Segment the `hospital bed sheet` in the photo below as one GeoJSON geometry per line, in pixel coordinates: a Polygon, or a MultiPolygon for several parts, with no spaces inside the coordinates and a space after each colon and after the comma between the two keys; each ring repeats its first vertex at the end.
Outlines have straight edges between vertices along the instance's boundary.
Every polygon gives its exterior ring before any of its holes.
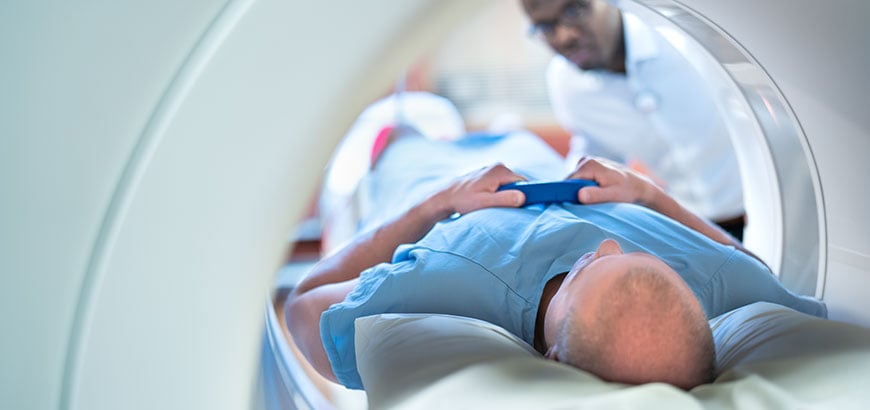
{"type": "Polygon", "coordinates": [[[673,409],[834,408],[839,410],[870,408],[870,329],[812,317],[771,303],[756,303],[733,311],[711,320],[716,346],[719,375],[714,383],[700,386],[688,392],[660,383],[632,386],[604,382],[583,371],[544,359],[528,345],[499,327],[477,320],[445,315],[407,314],[383,314],[356,319],[356,339],[358,366],[372,409],[457,408],[543,409],[586,408],[669,408],[673,409]]]}

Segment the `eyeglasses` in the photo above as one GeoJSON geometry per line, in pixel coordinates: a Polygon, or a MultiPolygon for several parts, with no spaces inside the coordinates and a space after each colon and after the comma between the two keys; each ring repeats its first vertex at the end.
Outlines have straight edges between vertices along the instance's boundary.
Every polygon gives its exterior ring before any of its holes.
{"type": "Polygon", "coordinates": [[[591,13],[592,6],[589,0],[580,0],[576,1],[571,1],[564,5],[557,18],[553,20],[534,23],[529,29],[529,35],[549,38],[555,36],[556,28],[560,25],[575,28],[582,27],[587,21],[591,13]]]}

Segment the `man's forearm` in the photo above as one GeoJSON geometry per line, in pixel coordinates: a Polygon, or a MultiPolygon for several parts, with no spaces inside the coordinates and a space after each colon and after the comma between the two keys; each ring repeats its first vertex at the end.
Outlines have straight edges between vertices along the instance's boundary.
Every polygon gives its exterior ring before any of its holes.
{"type": "Polygon", "coordinates": [[[296,345],[312,366],[323,376],[332,381],[338,381],[321,340],[319,325],[321,316],[331,305],[342,301],[356,287],[358,277],[362,271],[381,262],[389,261],[394,250],[399,244],[417,241],[439,220],[448,215],[447,211],[439,210],[440,203],[435,201],[426,201],[416,206],[375,230],[365,234],[337,253],[323,260],[314,267],[307,277],[294,288],[285,305],[285,320],[296,345]]]}
{"type": "Polygon", "coordinates": [[[319,262],[312,271],[293,291],[297,295],[326,284],[343,282],[357,278],[362,271],[377,264],[390,261],[393,253],[400,244],[417,242],[439,221],[449,216],[452,212],[448,204],[437,194],[428,200],[419,204],[374,230],[364,234],[350,245],[333,255],[319,262]]]}
{"type": "Polygon", "coordinates": [[[753,257],[766,265],[762,259],[747,249],[738,241],[719,227],[711,222],[696,215],[684,207],[655,184],[649,184],[641,198],[640,203],[645,206],[671,218],[721,244],[733,246],[739,250],[753,257]]]}
{"type": "Polygon", "coordinates": [[[524,197],[521,192],[513,190],[497,191],[499,186],[522,179],[502,165],[497,164],[459,178],[445,188],[379,228],[364,235],[342,250],[318,263],[309,275],[295,287],[287,302],[285,308],[287,325],[301,352],[319,373],[331,380],[337,381],[321,339],[319,324],[322,314],[333,305],[345,299],[358,283],[357,279],[362,271],[379,263],[388,262],[397,246],[418,241],[439,221],[456,212],[465,213],[488,207],[516,207],[523,203],[524,197]]]}
{"type": "Polygon", "coordinates": [[[600,187],[588,187],[579,191],[579,200],[583,203],[624,202],[639,204],[671,218],[719,243],[733,246],[757,258],[757,256],[748,251],[736,240],[717,226],[693,213],[681,205],[660,187],[648,178],[621,165],[607,160],[590,158],[584,158],[578,163],[577,168],[569,177],[595,180],[600,187]]]}
{"type": "Polygon", "coordinates": [[[721,244],[730,245],[743,249],[741,245],[733,238],[725,232],[710,222],[696,215],[681,205],[674,199],[657,186],[650,184],[647,188],[639,203],[647,207],[671,218],[721,244]]]}
{"type": "Polygon", "coordinates": [[[356,279],[362,271],[379,263],[389,262],[394,251],[399,244],[417,242],[439,221],[448,217],[456,212],[465,213],[488,207],[517,207],[524,202],[524,194],[514,190],[498,191],[498,187],[505,184],[518,181],[521,177],[499,163],[458,178],[446,187],[384,225],[364,235],[342,250],[320,262],[309,275],[294,290],[294,294],[299,295],[319,286],[356,279]]]}

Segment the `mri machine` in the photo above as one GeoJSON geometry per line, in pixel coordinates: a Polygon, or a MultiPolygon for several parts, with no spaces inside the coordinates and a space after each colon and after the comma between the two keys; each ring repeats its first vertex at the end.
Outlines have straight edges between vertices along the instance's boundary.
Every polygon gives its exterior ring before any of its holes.
{"type": "MultiPolygon", "coordinates": [[[[356,114],[395,78],[420,49],[432,44],[485,3],[456,0],[291,2],[274,0],[91,2],[40,1],[0,2],[0,180],[2,189],[0,303],[0,407],[41,409],[188,408],[243,408],[263,405],[257,379],[263,328],[263,303],[286,246],[286,237],[306,208],[330,153],[356,114]]],[[[625,0],[616,3],[644,18],[684,52],[691,63],[708,75],[734,134],[751,223],[746,245],[760,253],[791,289],[825,298],[833,318],[870,327],[870,224],[864,207],[870,200],[866,179],[870,174],[870,118],[867,114],[870,3],[860,0],[810,1],[625,0]]]]}

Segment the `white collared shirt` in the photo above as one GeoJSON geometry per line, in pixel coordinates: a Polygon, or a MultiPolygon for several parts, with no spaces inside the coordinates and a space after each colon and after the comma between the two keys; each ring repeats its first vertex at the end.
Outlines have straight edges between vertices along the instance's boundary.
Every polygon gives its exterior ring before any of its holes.
{"type": "Polygon", "coordinates": [[[547,78],[551,105],[561,125],[572,134],[572,151],[568,159],[572,166],[580,155],[598,155],[624,162],[635,160],[643,162],[673,196],[690,210],[713,220],[730,219],[743,213],[742,189],[737,161],[724,123],[711,96],[707,93],[703,79],[666,40],[645,25],[634,15],[623,13],[626,42],[626,75],[600,70],[582,70],[561,56],[555,56],[548,67],[547,78]]]}

